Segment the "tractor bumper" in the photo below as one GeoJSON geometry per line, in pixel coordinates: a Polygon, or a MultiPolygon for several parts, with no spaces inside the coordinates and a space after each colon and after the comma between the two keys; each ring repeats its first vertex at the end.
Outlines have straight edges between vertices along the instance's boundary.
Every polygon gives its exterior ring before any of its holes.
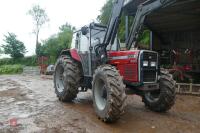
{"type": "Polygon", "coordinates": [[[149,84],[146,83],[142,85],[139,85],[138,83],[137,87],[134,83],[134,86],[130,84],[126,84],[128,85],[125,91],[126,91],[126,94],[129,95],[134,94],[141,95],[144,93],[142,92],[148,91],[152,91],[161,89],[159,87],[159,83],[147,83],[149,84]]]}
{"type": "Polygon", "coordinates": [[[144,85],[140,87],[140,90],[145,91],[149,91],[158,90],[159,88],[159,84],[157,83],[146,83],[148,84],[144,84],[144,85]]]}

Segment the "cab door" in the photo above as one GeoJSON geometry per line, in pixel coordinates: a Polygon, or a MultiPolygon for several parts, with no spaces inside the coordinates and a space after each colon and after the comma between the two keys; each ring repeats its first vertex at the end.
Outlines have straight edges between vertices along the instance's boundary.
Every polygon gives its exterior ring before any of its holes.
{"type": "Polygon", "coordinates": [[[83,69],[84,76],[91,76],[90,71],[91,67],[90,66],[91,61],[90,60],[89,43],[90,45],[89,40],[89,34],[83,35],[82,32],[77,32],[76,34],[75,47],[77,50],[81,59],[81,61],[83,69]]]}

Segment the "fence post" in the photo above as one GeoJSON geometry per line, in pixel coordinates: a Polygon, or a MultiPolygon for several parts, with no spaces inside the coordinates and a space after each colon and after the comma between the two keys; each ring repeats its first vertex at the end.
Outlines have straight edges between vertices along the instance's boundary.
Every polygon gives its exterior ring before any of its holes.
{"type": "Polygon", "coordinates": [[[181,85],[177,84],[177,93],[180,93],[180,86],[181,85]]]}
{"type": "Polygon", "coordinates": [[[192,95],[192,85],[194,84],[190,83],[190,92],[192,95]]]}

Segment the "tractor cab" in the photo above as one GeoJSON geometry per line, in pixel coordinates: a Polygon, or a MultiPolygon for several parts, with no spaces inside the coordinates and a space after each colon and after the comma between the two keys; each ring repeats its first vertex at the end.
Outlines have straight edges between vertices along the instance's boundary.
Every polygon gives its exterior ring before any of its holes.
{"type": "MultiPolygon", "coordinates": [[[[99,53],[98,49],[101,45],[103,42],[104,37],[106,33],[107,27],[96,23],[91,23],[87,26],[82,27],[79,31],[74,32],[71,47],[71,49],[75,49],[78,53],[82,62],[84,75],[86,75],[88,78],[91,77],[98,65],[102,64],[100,63],[101,57],[99,57],[99,53]]],[[[115,52],[120,50],[120,43],[118,39],[116,38],[113,45],[109,45],[106,49],[111,52],[114,51],[116,51],[115,52]]],[[[109,54],[108,55],[109,57],[109,54]]]]}

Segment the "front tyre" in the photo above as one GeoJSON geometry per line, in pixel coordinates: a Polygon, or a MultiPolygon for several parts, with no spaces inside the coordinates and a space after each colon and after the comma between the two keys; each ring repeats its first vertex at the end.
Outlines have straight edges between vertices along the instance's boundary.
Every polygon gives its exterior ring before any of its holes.
{"type": "Polygon", "coordinates": [[[145,92],[143,97],[143,101],[146,107],[153,111],[158,112],[165,112],[169,110],[175,103],[175,98],[176,94],[175,89],[175,82],[170,74],[166,73],[162,73],[159,80],[159,90],[152,91],[146,92],[145,92]]]}
{"type": "Polygon", "coordinates": [[[95,111],[98,117],[105,122],[113,122],[119,119],[121,115],[122,115],[124,111],[126,95],[125,92],[125,86],[123,83],[122,77],[121,77],[119,73],[116,69],[115,67],[109,65],[105,65],[97,68],[93,77],[92,89],[93,91],[93,105],[95,109],[95,111]]]}
{"type": "Polygon", "coordinates": [[[65,102],[71,102],[77,96],[80,79],[80,72],[79,68],[78,63],[74,61],[74,60],[67,56],[63,56],[58,59],[55,67],[54,78],[54,84],[55,92],[60,101],[65,102]]]}

